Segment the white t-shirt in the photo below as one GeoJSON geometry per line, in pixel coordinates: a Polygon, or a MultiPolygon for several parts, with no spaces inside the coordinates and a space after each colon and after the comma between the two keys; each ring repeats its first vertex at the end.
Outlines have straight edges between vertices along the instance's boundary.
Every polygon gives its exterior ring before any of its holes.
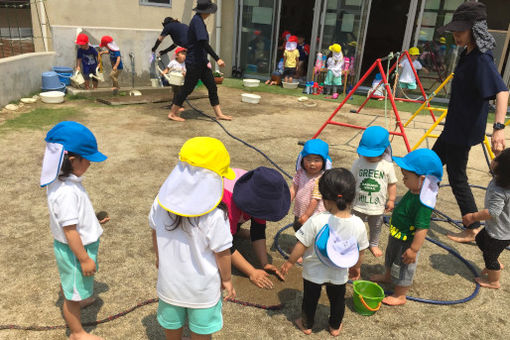
{"type": "Polygon", "coordinates": [[[174,59],[175,60],[171,60],[167,66],[169,70],[169,72],[186,72],[186,67],[184,61],[183,63],[179,63],[178,61],[174,59]]]}
{"type": "Polygon", "coordinates": [[[394,168],[392,163],[384,159],[376,163],[368,162],[364,157],[360,157],[353,163],[351,171],[356,179],[356,196],[353,205],[353,209],[362,213],[370,215],[379,215],[384,213],[387,197],[388,184],[392,184],[397,182],[394,168]]]}
{"type": "Polygon", "coordinates": [[[100,225],[95,214],[92,204],[87,193],[81,183],[82,178],[71,174],[63,180],[59,179],[47,186],[47,193],[48,205],[50,216],[50,226],[54,239],[62,243],[68,243],[63,230],[63,227],[75,225],[84,246],[96,242],[102,234],[103,230],[100,225]]]}
{"type": "Polygon", "coordinates": [[[358,217],[353,215],[348,218],[339,218],[328,212],[323,212],[309,218],[301,228],[295,234],[299,241],[308,248],[305,252],[303,258],[303,278],[317,284],[330,283],[339,285],[347,283],[348,277],[348,269],[330,267],[322,263],[315,253],[314,248],[315,237],[326,223],[335,231],[340,238],[347,239],[354,237],[357,241],[359,251],[368,248],[369,244],[364,222],[358,217]]]}
{"type": "Polygon", "coordinates": [[[221,280],[215,257],[215,253],[223,251],[232,247],[232,237],[228,220],[224,211],[218,208],[207,214],[196,218],[182,218],[182,223],[179,227],[171,226],[175,215],[167,213],[155,199],[149,215],[149,225],[156,231],[158,247],[159,263],[157,290],[159,298],[169,304],[189,308],[208,308],[216,305],[221,297],[221,280]],[[170,231],[166,229],[174,229],[170,231]]]}
{"type": "MultiPolygon", "coordinates": [[[[402,70],[399,79],[400,82],[407,83],[415,83],[416,79],[411,67],[411,66],[407,58],[401,63],[402,70]]],[[[417,71],[423,68],[421,64],[418,60],[414,60],[416,61],[413,61],[413,65],[416,71],[417,71]]]]}

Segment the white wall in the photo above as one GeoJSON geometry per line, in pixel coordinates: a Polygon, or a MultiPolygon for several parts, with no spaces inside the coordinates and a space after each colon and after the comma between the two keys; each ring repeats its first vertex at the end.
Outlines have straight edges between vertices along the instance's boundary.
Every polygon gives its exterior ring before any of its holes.
{"type": "Polygon", "coordinates": [[[54,65],[55,56],[55,52],[37,52],[35,53],[28,53],[16,56],[4,58],[0,58],[0,73],[1,77],[0,88],[0,105],[2,107],[11,101],[20,99],[36,91],[40,91],[41,85],[41,74],[46,71],[50,71],[54,65]]]}

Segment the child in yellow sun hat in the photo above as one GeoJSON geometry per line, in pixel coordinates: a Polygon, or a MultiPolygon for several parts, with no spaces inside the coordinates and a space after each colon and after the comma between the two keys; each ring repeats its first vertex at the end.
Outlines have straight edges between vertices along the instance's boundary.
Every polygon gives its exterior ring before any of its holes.
{"type": "MultiPolygon", "coordinates": [[[[399,85],[401,89],[408,89],[412,90],[417,88],[415,75],[413,71],[410,63],[408,59],[404,57],[399,65],[401,67],[401,71],[399,79],[399,85]]],[[[422,65],[418,60],[420,53],[419,49],[416,47],[411,47],[409,50],[409,54],[411,58],[412,63],[417,73],[421,69],[426,73],[430,72],[424,67],[422,65]]]]}
{"type": "Polygon", "coordinates": [[[233,179],[236,175],[230,167],[230,156],[221,141],[208,137],[195,137],[184,143],[179,154],[179,161],[161,187],[149,213],[149,223],[152,229],[153,244],[156,251],[156,265],[158,269],[157,289],[159,300],[157,315],[158,322],[164,327],[167,338],[180,338],[187,318],[191,332],[200,335],[209,335],[222,329],[222,314],[221,289],[226,289],[226,298],[236,297],[231,278],[231,256],[232,238],[225,205],[221,203],[223,192],[223,177],[233,179]]]}

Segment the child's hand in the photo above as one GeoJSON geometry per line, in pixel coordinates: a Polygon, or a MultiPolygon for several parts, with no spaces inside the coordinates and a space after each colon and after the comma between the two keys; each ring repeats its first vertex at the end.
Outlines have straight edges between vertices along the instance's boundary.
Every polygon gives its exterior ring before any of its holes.
{"type": "Polygon", "coordinates": [[[360,267],[352,267],[350,268],[349,269],[349,279],[352,280],[358,280],[360,277],[360,267]]]}
{"type": "Polygon", "coordinates": [[[394,201],[390,200],[388,200],[386,204],[385,211],[385,212],[389,212],[393,211],[394,207],[394,201]]]}
{"type": "Polygon", "coordinates": [[[228,281],[222,281],[222,289],[226,290],[227,292],[226,296],[224,298],[225,302],[228,299],[232,299],[236,297],[236,293],[231,280],[226,280],[228,281]]]}
{"type": "Polygon", "coordinates": [[[110,222],[110,217],[106,217],[98,222],[101,224],[104,224],[108,222],[109,220],[110,222]]]}
{"type": "Polygon", "coordinates": [[[115,71],[117,70],[117,66],[115,66],[112,68],[114,72],[115,71]]]}
{"type": "Polygon", "coordinates": [[[258,287],[260,288],[271,289],[273,288],[273,284],[269,278],[269,274],[263,270],[257,269],[255,269],[250,275],[249,277],[250,281],[258,287]]]}
{"type": "Polygon", "coordinates": [[[267,264],[264,266],[264,270],[270,272],[274,273],[277,277],[283,281],[285,280],[284,276],[283,276],[277,268],[277,267],[271,264],[267,264]]]}
{"type": "Polygon", "coordinates": [[[403,261],[406,265],[407,264],[415,263],[416,261],[417,252],[416,252],[410,248],[408,248],[404,253],[402,256],[403,261]]]}
{"type": "Polygon", "coordinates": [[[303,214],[298,220],[299,223],[303,225],[308,219],[310,217],[305,214],[303,214]]]}
{"type": "Polygon", "coordinates": [[[287,261],[281,266],[280,271],[282,275],[283,276],[287,275],[288,272],[293,265],[291,262],[287,261]]]}
{"type": "Polygon", "coordinates": [[[462,217],[462,222],[464,226],[468,226],[474,223],[475,222],[474,215],[473,213],[468,213],[462,217]]]}
{"type": "Polygon", "coordinates": [[[96,270],[96,265],[94,261],[89,257],[88,256],[86,260],[80,261],[80,263],[83,275],[86,276],[92,276],[95,274],[96,270]]]}

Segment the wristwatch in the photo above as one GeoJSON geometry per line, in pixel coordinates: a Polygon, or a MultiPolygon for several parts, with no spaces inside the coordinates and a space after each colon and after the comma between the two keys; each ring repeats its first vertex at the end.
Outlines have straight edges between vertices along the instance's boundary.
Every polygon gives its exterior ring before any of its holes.
{"type": "Polygon", "coordinates": [[[505,128],[505,124],[496,122],[496,123],[493,124],[493,130],[501,130],[505,128]]]}

